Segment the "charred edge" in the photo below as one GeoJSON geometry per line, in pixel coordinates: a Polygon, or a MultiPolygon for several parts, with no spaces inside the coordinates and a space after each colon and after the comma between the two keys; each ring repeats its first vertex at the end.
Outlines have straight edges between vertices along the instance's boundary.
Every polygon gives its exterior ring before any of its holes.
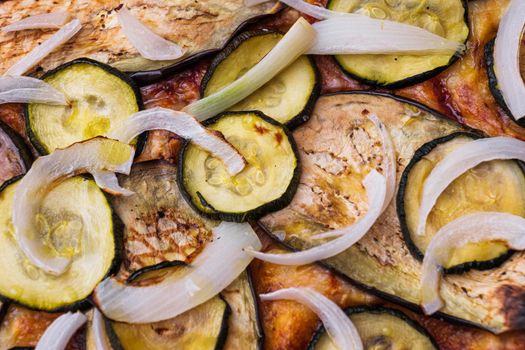
{"type": "MultiPolygon", "coordinates": [[[[401,298],[365,284],[354,279],[332,266],[327,261],[318,261],[313,263],[329,271],[346,282],[365,292],[399,305],[408,309],[416,313],[427,317],[450,322],[457,325],[467,326],[482,330],[492,330],[477,323],[470,321],[438,311],[430,316],[425,315],[420,306],[401,298]]],[[[293,252],[298,252],[298,249],[287,243],[282,241],[272,233],[268,228],[258,221],[257,224],[265,234],[269,236],[275,244],[293,252]]]]}
{"type": "MultiPolygon", "coordinates": [[[[420,160],[431,152],[434,148],[451,140],[457,137],[464,136],[476,139],[483,137],[477,133],[461,132],[456,132],[449,135],[428,142],[415,151],[414,156],[404,170],[400,182],[396,200],[396,208],[399,221],[404,240],[410,252],[415,259],[422,262],[424,255],[412,240],[411,235],[406,219],[406,212],[404,206],[406,189],[408,184],[408,178],[410,173],[413,168],[420,160]]],[[[509,259],[514,254],[514,250],[509,250],[492,259],[488,260],[466,262],[449,268],[445,269],[445,273],[450,274],[458,274],[466,272],[472,269],[481,270],[488,270],[499,266],[509,259]]],[[[524,163],[517,161],[520,168],[525,174],[524,163]]]]}
{"type": "MultiPolygon", "coordinates": [[[[369,313],[377,315],[386,314],[396,317],[405,322],[421,334],[427,338],[428,338],[435,348],[436,349],[440,349],[436,341],[427,331],[423,326],[416,321],[407,316],[406,314],[399,310],[385,307],[381,306],[377,306],[359,305],[361,306],[350,307],[345,309],[344,311],[349,317],[353,314],[365,313],[369,313]]],[[[315,346],[325,331],[324,327],[321,323],[315,332],[308,346],[308,350],[315,350],[315,346]]]]}
{"type": "Polygon", "coordinates": [[[0,128],[11,140],[19,152],[21,159],[25,166],[27,171],[29,170],[32,164],[34,159],[28,146],[25,142],[14,130],[0,120],[0,128]]]}
{"type": "Polygon", "coordinates": [[[525,329],[525,290],[521,287],[516,286],[512,285],[502,285],[495,293],[501,295],[502,299],[502,312],[505,316],[505,323],[509,328],[514,329],[525,329]]]}
{"type": "MultiPolygon", "coordinates": [[[[217,210],[213,212],[207,212],[203,211],[194,203],[194,199],[186,189],[184,185],[183,173],[185,153],[190,143],[189,141],[185,141],[181,147],[179,153],[177,175],[177,182],[181,195],[192,208],[206,218],[213,220],[219,220],[239,223],[258,219],[267,214],[285,208],[292,200],[298,187],[301,173],[301,168],[300,157],[297,145],[290,130],[286,126],[258,111],[233,111],[231,112],[224,112],[203,122],[204,126],[209,127],[215,123],[221,118],[231,116],[239,116],[247,114],[253,114],[259,118],[270,124],[280,127],[286,136],[290,144],[296,159],[296,164],[292,178],[289,185],[282,195],[278,198],[246,212],[240,213],[231,213],[221,212],[217,210]]],[[[205,199],[201,198],[205,202],[208,207],[211,207],[205,199]]]]}
{"type": "MultiPolygon", "coordinates": [[[[85,64],[94,66],[102,69],[108,73],[113,75],[122,80],[132,88],[139,111],[144,109],[144,102],[139,88],[134,81],[127,75],[115,68],[101,62],[88,58],[79,58],[63,64],[45,73],[41,78],[42,81],[72,66],[78,64],[85,64]]],[[[32,144],[40,155],[46,155],[50,153],[41,142],[33,131],[31,127],[29,112],[29,104],[25,104],[24,109],[24,118],[28,137],[32,144]]],[[[136,147],[135,158],[139,156],[142,151],[147,140],[147,133],[138,136],[136,147]]]]}
{"type": "Polygon", "coordinates": [[[188,266],[185,262],[181,261],[166,261],[153,265],[144,267],[134,272],[126,279],[125,283],[128,284],[132,283],[134,281],[141,276],[147,273],[167,268],[181,266],[188,266]]]}
{"type": "MultiPolygon", "coordinates": [[[[380,83],[380,82],[364,78],[347,71],[344,68],[337,58],[337,56],[334,56],[334,60],[344,74],[353,79],[364,84],[374,87],[378,87],[392,89],[398,89],[414,85],[429,79],[439,74],[458,61],[461,56],[459,52],[455,52],[452,56],[447,64],[419,74],[392,83],[386,84],[380,83]]],[[[461,0],[464,8],[464,22],[467,26],[469,32],[464,42],[462,43],[466,44],[472,35],[472,31],[470,30],[468,16],[468,0],[461,0]]],[[[329,9],[332,0],[329,0],[327,6],[329,9]]]]}
{"type": "Polygon", "coordinates": [[[166,78],[179,72],[200,60],[209,57],[213,54],[219,52],[228,46],[233,39],[247,26],[269,16],[271,16],[279,12],[284,7],[281,6],[271,13],[261,15],[250,19],[240,24],[231,36],[231,39],[226,42],[221,48],[208,50],[192,55],[168,67],[149,71],[128,72],[130,78],[134,80],[139,86],[143,86],[155,83],[162,79],[166,78]]]}
{"type": "Polygon", "coordinates": [[[488,78],[488,82],[489,88],[494,98],[498,104],[503,110],[507,115],[511,116],[514,121],[520,126],[525,127],[525,117],[520,120],[515,119],[507,105],[504,98],[502,93],[498,86],[498,82],[497,77],[495,71],[494,51],[495,39],[492,39],[485,45],[484,50],[484,59],[486,67],[488,78]]]}

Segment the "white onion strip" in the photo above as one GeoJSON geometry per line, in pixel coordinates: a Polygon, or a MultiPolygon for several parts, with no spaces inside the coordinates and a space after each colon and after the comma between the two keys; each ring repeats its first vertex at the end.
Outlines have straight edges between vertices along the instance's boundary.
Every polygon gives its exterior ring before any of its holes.
{"type": "Polygon", "coordinates": [[[22,75],[31,69],[53,51],[71,39],[82,27],[81,22],[77,19],[75,19],[64,26],[47,40],[33,49],[33,50],[12,66],[3,75],[17,76],[22,75]]]}
{"type": "Polygon", "coordinates": [[[497,35],[495,41],[494,54],[495,72],[499,88],[502,93],[505,103],[516,120],[525,117],[525,84],[521,77],[519,64],[521,37],[524,30],[525,22],[525,1],[521,0],[512,0],[506,11],[500,23],[497,35]]]}
{"type": "Polygon", "coordinates": [[[99,311],[96,307],[93,312],[92,326],[93,338],[95,345],[95,350],[112,350],[111,344],[108,344],[108,338],[106,330],[106,327],[103,315],[99,311]]]}
{"type": "Polygon", "coordinates": [[[286,300],[290,300],[298,302],[306,306],[318,315],[322,322],[325,328],[327,333],[332,341],[341,350],[363,350],[363,344],[356,328],[350,319],[340,307],[332,301],[323,295],[309,288],[286,288],[269,293],[260,295],[261,301],[286,300]]]}
{"type": "Polygon", "coordinates": [[[126,37],[130,42],[145,59],[160,61],[163,60],[174,60],[182,57],[184,53],[181,47],[173,42],[169,41],[158,35],[131,14],[131,12],[124,6],[117,11],[118,20],[126,37]]]}
{"type": "Polygon", "coordinates": [[[355,15],[360,17],[338,16],[312,24],[318,34],[315,43],[308,53],[318,55],[355,54],[401,54],[424,55],[438,53],[455,53],[464,49],[464,44],[446,39],[418,27],[392,21],[372,19],[363,15],[355,15]]]}
{"type": "Polygon", "coordinates": [[[66,105],[67,103],[65,95],[49,84],[39,79],[29,77],[17,76],[2,76],[0,79],[0,104],[9,103],[40,103],[56,105],[66,105]]]}
{"type": "Polygon", "coordinates": [[[118,178],[114,172],[104,171],[99,172],[94,172],[92,175],[98,187],[102,189],[106,192],[116,196],[120,195],[123,196],[130,196],[134,194],[134,192],[124,188],[120,186],[118,182],[118,178]]]}
{"type": "Polygon", "coordinates": [[[217,92],[209,96],[199,100],[187,106],[184,110],[195,117],[200,121],[210,118],[227,109],[248,96],[261,87],[308,50],[314,42],[316,34],[312,26],[304,19],[300,18],[296,22],[271,51],[259,62],[238,79],[217,92]]]}
{"type": "Polygon", "coordinates": [[[32,29],[57,29],[66,24],[70,17],[69,13],[62,11],[54,12],[30,16],[6,26],[2,27],[2,32],[11,32],[32,29]]]}
{"type": "Polygon", "coordinates": [[[20,248],[29,260],[38,267],[51,274],[58,275],[63,273],[67,268],[70,262],[69,258],[51,255],[41,241],[35,223],[42,201],[50,187],[63,178],[72,176],[84,172],[91,172],[108,171],[129,174],[134,156],[134,149],[130,146],[124,145],[117,141],[100,138],[96,138],[91,140],[75,144],[65,149],[60,149],[49,155],[38,158],[22,179],[14,194],[12,217],[16,240],[20,248]],[[121,155],[127,159],[112,160],[115,144],[120,144],[121,150],[127,153],[121,155]]]}
{"type": "Polygon", "coordinates": [[[105,316],[113,320],[131,323],[148,323],[160,321],[172,318],[205,302],[219,293],[243,272],[253,258],[243,251],[248,248],[257,250],[261,248],[261,242],[249,224],[240,224],[223,222],[213,230],[213,240],[207,244],[191,265],[184,271],[173,276],[169,276],[157,284],[148,286],[140,287],[125,284],[113,278],[109,278],[100,283],[94,293],[94,300],[105,316]]]}
{"type": "Polygon", "coordinates": [[[227,167],[230,174],[235,175],[244,169],[246,162],[240,153],[230,144],[227,141],[211,131],[205,128],[192,116],[186,113],[163,108],[154,108],[139,112],[117,125],[108,133],[108,137],[127,143],[131,142],[135,137],[146,131],[153,130],[166,130],[172,132],[185,139],[190,140],[195,144],[222,160],[227,167]]]}
{"type": "Polygon", "coordinates": [[[439,310],[444,304],[439,295],[439,280],[443,264],[449,260],[454,248],[461,247],[469,243],[476,243],[484,241],[505,241],[510,248],[517,250],[525,250],[525,218],[507,213],[483,212],[463,216],[443,226],[432,239],[425,253],[423,263],[420,287],[421,291],[421,303],[425,313],[429,315],[439,310]]]}
{"type": "Polygon", "coordinates": [[[37,344],[35,350],[64,350],[68,344],[71,338],[76,332],[87,320],[86,316],[79,312],[74,313],[69,312],[61,316],[54,320],[44,333],[37,344]]]}
{"type": "Polygon", "coordinates": [[[423,235],[425,231],[427,218],[442,192],[456,179],[468,170],[473,168],[483,162],[500,159],[504,160],[515,159],[525,161],[525,142],[508,137],[496,137],[490,138],[480,139],[469,142],[459,147],[450,153],[436,165],[425,181],[421,198],[417,231],[417,235],[423,235]]]}
{"type": "Polygon", "coordinates": [[[367,176],[363,182],[365,188],[367,192],[368,202],[369,207],[367,213],[358,221],[354,225],[331,231],[331,235],[339,237],[315,247],[298,252],[280,254],[266,253],[251,250],[247,250],[248,253],[258,259],[276,264],[287,265],[303,265],[332,257],[348,249],[365,235],[380,216],[386,197],[386,179],[374,169],[367,176]]]}

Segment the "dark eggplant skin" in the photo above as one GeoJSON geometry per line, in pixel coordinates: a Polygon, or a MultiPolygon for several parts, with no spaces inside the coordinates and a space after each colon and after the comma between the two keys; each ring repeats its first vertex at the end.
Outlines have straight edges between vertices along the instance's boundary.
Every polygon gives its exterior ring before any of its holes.
{"type": "MultiPolygon", "coordinates": [[[[282,128],[289,141],[296,159],[296,166],[294,170],[293,176],[288,187],[281,197],[260,206],[245,213],[225,213],[216,211],[212,213],[210,212],[203,212],[194,204],[191,196],[184,186],[183,179],[184,159],[185,153],[190,143],[189,141],[185,140],[180,148],[178,159],[177,178],[177,184],[182,195],[190,206],[204,217],[214,220],[218,220],[234,222],[244,222],[258,219],[267,214],[281,209],[285,207],[290,203],[294,196],[298,187],[301,173],[301,163],[298,149],[291,131],[284,125],[258,111],[234,111],[232,112],[224,112],[203,122],[203,126],[210,126],[225,116],[240,115],[251,113],[271,124],[282,128]]],[[[214,209],[200,196],[200,200],[204,206],[214,209]]]]}
{"type": "MultiPolygon", "coordinates": [[[[115,255],[106,275],[102,280],[117,273],[119,269],[122,260],[123,244],[123,238],[122,234],[124,225],[109,203],[109,194],[103,192],[105,196],[112,213],[113,231],[115,246],[115,255]]],[[[53,309],[47,310],[43,310],[26,305],[25,304],[0,295],[0,301],[6,305],[11,304],[18,305],[33,311],[41,311],[49,313],[61,313],[71,311],[88,311],[94,304],[91,300],[91,295],[83,299],[70,304],[53,309]]],[[[24,175],[20,175],[7,181],[0,186],[0,193],[10,185],[21,179],[24,175]]]]}
{"type": "Polygon", "coordinates": [[[28,146],[22,138],[12,129],[7,125],[0,120],[0,131],[6,134],[13,143],[17,149],[24,165],[26,169],[26,171],[30,169],[34,158],[28,146]]]}
{"type": "Polygon", "coordinates": [[[155,271],[166,268],[178,266],[187,266],[186,262],[180,261],[166,261],[153,265],[144,267],[138,270],[133,272],[126,280],[127,284],[131,283],[144,274],[148,273],[149,272],[155,271]]]}
{"type": "MultiPolygon", "coordinates": [[[[234,37],[231,41],[213,60],[202,80],[200,87],[200,94],[201,98],[205,95],[205,90],[217,67],[235,50],[245,41],[250,38],[266,34],[270,34],[274,33],[279,34],[283,34],[277,31],[263,29],[244,32],[234,37]]],[[[307,56],[315,74],[315,83],[311,94],[303,110],[285,124],[291,131],[308,120],[319,95],[321,90],[321,76],[316,64],[312,56],[307,56]]]]}
{"type": "Polygon", "coordinates": [[[265,336],[264,329],[261,316],[260,304],[258,301],[259,299],[257,295],[250,265],[246,271],[249,285],[255,305],[256,317],[256,321],[259,334],[257,345],[257,350],[261,350],[264,349],[265,343],[265,336]]]}
{"type": "MultiPolygon", "coordinates": [[[[401,80],[390,84],[384,84],[358,76],[345,70],[338,60],[333,57],[337,65],[345,75],[362,83],[373,87],[393,89],[399,89],[417,84],[434,77],[435,76],[442,72],[455,63],[461,58],[461,53],[456,52],[450,59],[447,64],[426,72],[410,77],[401,80]]],[[[463,6],[465,10],[464,13],[464,22],[468,25],[469,21],[468,14],[468,0],[462,0],[463,6]]],[[[469,27],[469,34],[465,40],[464,44],[466,44],[471,35],[471,31],[469,27]]],[[[332,0],[329,0],[325,8],[330,8],[330,4],[332,0]]]]}
{"type": "Polygon", "coordinates": [[[494,60],[494,51],[495,39],[492,39],[485,45],[484,50],[484,59],[486,67],[488,78],[488,82],[489,88],[491,92],[499,106],[503,109],[505,113],[513,118],[519,126],[525,127],[525,118],[519,119],[521,120],[516,120],[509,109],[505,101],[501,91],[498,86],[498,82],[497,77],[495,73],[494,60]]]}
{"type": "MultiPolygon", "coordinates": [[[[396,317],[405,322],[420,333],[430,340],[433,345],[436,349],[440,349],[438,345],[434,338],[427,332],[427,330],[418,323],[399,310],[385,307],[383,306],[375,306],[361,305],[363,306],[358,306],[346,308],[344,311],[349,316],[353,314],[363,313],[363,312],[375,314],[389,314],[396,317]]],[[[321,324],[314,334],[308,346],[307,350],[315,350],[315,346],[318,341],[325,331],[325,327],[321,324]]]]}
{"type": "MultiPolygon", "coordinates": [[[[412,241],[406,220],[406,214],[404,206],[404,198],[408,181],[408,177],[412,169],[417,163],[421,159],[428,154],[437,146],[447,142],[459,136],[465,136],[474,139],[481,139],[483,136],[477,133],[465,132],[457,132],[431,141],[425,144],[418,149],[409,163],[403,172],[400,182],[396,198],[396,207],[399,220],[404,239],[410,252],[417,260],[422,261],[424,255],[412,241]]],[[[445,272],[449,274],[459,274],[473,269],[480,270],[488,270],[499,266],[512,256],[515,251],[509,249],[507,252],[493,259],[484,261],[474,261],[461,264],[445,269],[445,272]]],[[[517,162],[525,176],[525,165],[522,161],[517,162]]]]}
{"type": "MultiPolygon", "coordinates": [[[[86,64],[98,67],[122,80],[132,88],[136,99],[139,111],[144,109],[144,101],[140,89],[132,79],[126,74],[111,66],[89,58],[79,58],[61,65],[45,73],[41,78],[43,80],[71,66],[78,64],[86,64]]],[[[41,156],[50,153],[41,144],[37,137],[32,131],[29,115],[29,104],[25,104],[24,109],[24,118],[28,137],[32,144],[41,156]]],[[[138,157],[142,151],[147,140],[147,132],[138,137],[136,148],[135,157],[138,157]]]]}

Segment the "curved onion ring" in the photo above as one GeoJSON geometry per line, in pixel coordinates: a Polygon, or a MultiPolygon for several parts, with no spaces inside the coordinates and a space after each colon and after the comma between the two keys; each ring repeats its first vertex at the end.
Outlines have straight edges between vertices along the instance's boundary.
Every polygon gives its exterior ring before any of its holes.
{"type": "Polygon", "coordinates": [[[423,262],[420,286],[421,290],[421,302],[425,313],[429,315],[439,310],[444,304],[439,295],[439,282],[442,265],[449,260],[454,248],[461,247],[469,243],[477,243],[483,241],[505,241],[511,249],[525,250],[525,218],[507,213],[483,212],[463,216],[443,226],[432,239],[425,253],[423,262]]]}
{"type": "Polygon", "coordinates": [[[525,1],[521,0],[512,0],[503,17],[500,23],[497,35],[495,40],[494,55],[495,73],[497,77],[498,86],[503,96],[505,103],[512,114],[514,118],[518,120],[525,117],[525,84],[521,76],[519,64],[521,38],[523,34],[525,23],[525,1]]]}
{"type": "Polygon", "coordinates": [[[419,211],[419,219],[416,234],[423,235],[425,231],[427,218],[442,192],[456,179],[468,170],[478,165],[483,162],[499,159],[516,159],[525,161],[525,142],[508,137],[494,137],[474,140],[459,147],[450,153],[436,165],[425,181],[421,198],[422,198],[419,211]]]}
{"type": "Polygon", "coordinates": [[[363,345],[361,339],[357,330],[351,320],[339,306],[323,295],[309,288],[288,288],[269,293],[260,295],[261,301],[286,300],[290,300],[295,301],[307,306],[319,316],[329,336],[339,349],[344,350],[363,350],[363,345]]]}
{"type": "Polygon", "coordinates": [[[1,28],[2,32],[9,32],[25,30],[32,29],[57,29],[64,25],[68,21],[70,17],[69,13],[62,11],[41,14],[30,16],[21,20],[1,28]]]}
{"type": "Polygon", "coordinates": [[[49,255],[48,249],[42,243],[35,227],[35,218],[42,202],[50,187],[63,178],[73,176],[83,172],[93,172],[108,171],[129,174],[134,156],[134,149],[130,146],[117,141],[99,137],[83,142],[74,144],[65,149],[60,149],[51,154],[37,159],[16,188],[13,200],[12,218],[16,239],[21,250],[31,262],[48,273],[58,275],[66,270],[70,262],[69,258],[49,255]]]}
{"type": "Polygon", "coordinates": [[[61,316],[54,320],[44,333],[37,344],[35,350],[64,350],[68,344],[71,338],[76,332],[87,320],[86,316],[79,312],[74,313],[69,312],[61,316]]]}
{"type": "Polygon", "coordinates": [[[65,95],[49,84],[39,79],[21,76],[2,76],[0,79],[0,104],[9,103],[39,103],[55,105],[66,105],[67,101],[65,95]]]}
{"type": "Polygon", "coordinates": [[[173,318],[184,312],[205,302],[219,293],[243,272],[253,258],[243,251],[247,248],[257,250],[261,248],[261,242],[249,224],[240,224],[223,222],[213,230],[213,240],[208,243],[190,266],[180,273],[168,276],[162,281],[154,285],[139,287],[125,284],[113,278],[109,278],[101,282],[94,292],[94,301],[106,317],[116,321],[132,323],[150,323],[173,318]]]}
{"type": "Polygon", "coordinates": [[[386,197],[386,181],[384,177],[373,169],[367,176],[363,182],[365,188],[367,192],[369,207],[367,213],[356,223],[347,227],[331,231],[330,234],[339,237],[315,247],[298,252],[280,254],[266,253],[251,250],[247,250],[247,253],[258,259],[276,264],[289,265],[303,265],[332,257],[344,251],[349,248],[363,237],[369,230],[380,216],[386,197]]]}

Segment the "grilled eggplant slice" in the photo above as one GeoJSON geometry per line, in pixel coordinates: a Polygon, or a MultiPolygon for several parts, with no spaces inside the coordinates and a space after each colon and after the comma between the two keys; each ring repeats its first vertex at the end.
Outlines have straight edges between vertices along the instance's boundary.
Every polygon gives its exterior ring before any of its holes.
{"type": "MultiPolygon", "coordinates": [[[[284,243],[295,249],[304,249],[319,243],[310,238],[313,234],[354,223],[366,210],[366,197],[361,183],[370,168],[381,168],[381,142],[373,125],[366,116],[374,113],[384,122],[391,136],[397,154],[398,178],[420,147],[434,139],[464,130],[459,125],[440,117],[437,113],[415,103],[392,96],[376,93],[355,92],[320,97],[309,122],[294,131],[302,159],[303,173],[297,194],[289,207],[260,219],[267,231],[284,239],[284,243]]],[[[421,263],[411,255],[403,238],[394,203],[391,203],[385,212],[363,239],[346,251],[322,263],[336,270],[343,276],[393,300],[414,304],[419,304],[419,278],[421,263]]],[[[485,271],[472,270],[460,275],[446,275],[441,282],[441,296],[447,302],[441,313],[476,324],[497,333],[525,327],[525,306],[522,302],[525,292],[522,281],[525,262],[523,253],[515,253],[503,266],[485,271]]]]}
{"type": "Polygon", "coordinates": [[[247,270],[221,292],[221,297],[227,302],[230,307],[231,311],[228,327],[228,334],[224,346],[224,350],[235,350],[239,349],[246,350],[258,350],[263,348],[264,337],[258,314],[258,307],[252,284],[251,277],[249,271],[247,270]]]}
{"type": "MultiPolygon", "coordinates": [[[[230,109],[239,111],[258,110],[283,124],[293,128],[301,124],[308,119],[320,91],[319,75],[313,60],[306,56],[302,56],[261,88],[251,95],[230,109]]],[[[253,31],[240,34],[215,58],[203,79],[200,90],[203,97],[213,94],[237,79],[255,65],[279,42],[283,35],[277,32],[265,31],[253,31]]]]}
{"type": "MultiPolygon", "coordinates": [[[[245,6],[243,0],[211,0],[203,2],[196,2],[192,0],[178,0],[167,2],[149,2],[145,4],[139,0],[126,1],[126,5],[137,18],[154,29],[157,34],[180,45],[185,51],[184,57],[173,61],[153,61],[142,58],[137,51],[125,37],[118,23],[114,9],[121,5],[120,0],[109,0],[101,2],[90,2],[89,7],[82,3],[72,3],[61,0],[30,0],[23,3],[14,0],[0,2],[0,13],[7,13],[13,15],[0,17],[0,27],[34,14],[51,12],[61,8],[78,18],[84,25],[78,34],[61,48],[47,56],[40,64],[40,69],[47,71],[67,62],[80,57],[88,57],[113,66],[123,71],[134,72],[156,70],[183,64],[196,55],[221,49],[238,28],[253,19],[276,12],[281,7],[272,2],[252,7],[245,6]]],[[[3,59],[0,63],[0,75],[12,65],[37,45],[51,36],[54,32],[30,31],[15,33],[0,33],[0,40],[2,44],[3,59]]],[[[155,71],[142,78],[159,78],[164,75],[164,71],[155,71]]]]}
{"type": "Polygon", "coordinates": [[[207,121],[207,127],[222,133],[227,140],[238,149],[248,163],[245,169],[234,177],[229,176],[224,165],[218,160],[199,148],[187,142],[182,146],[179,161],[178,181],[181,191],[192,207],[207,217],[229,221],[241,222],[258,218],[269,212],[281,209],[289,203],[296,190],[300,173],[299,159],[295,143],[290,132],[278,122],[257,111],[227,112],[207,121]]]}
{"type": "MultiPolygon", "coordinates": [[[[345,311],[356,327],[362,340],[364,349],[403,349],[436,350],[439,348],[431,336],[423,327],[400,311],[383,307],[379,307],[359,306],[346,309],[345,311]]],[[[308,347],[308,350],[328,350],[337,348],[330,339],[324,327],[321,326],[317,331],[308,347]]]]}
{"type": "Polygon", "coordinates": [[[82,58],[65,64],[45,74],[42,79],[65,94],[69,102],[69,106],[56,106],[41,104],[28,104],[25,110],[26,124],[30,140],[40,153],[45,154],[52,152],[58,148],[64,148],[74,143],[105,134],[114,125],[121,121],[126,119],[136,112],[143,108],[142,98],[139,90],[131,79],[114,68],[93,60],[82,58]]]}
{"type": "Polygon", "coordinates": [[[7,180],[25,173],[31,164],[31,154],[24,142],[13,130],[0,121],[0,186],[7,180]]]}
{"type": "Polygon", "coordinates": [[[230,313],[230,308],[224,300],[218,296],[172,319],[152,324],[131,324],[115,322],[111,322],[110,336],[112,347],[118,349],[119,344],[123,350],[139,350],[148,349],[152,350],[175,349],[211,349],[222,349],[227,332],[230,313]]]}
{"type": "MultiPolygon", "coordinates": [[[[467,17],[467,5],[465,0],[431,0],[423,2],[415,1],[393,1],[371,0],[362,1],[346,0],[331,0],[328,5],[329,9],[342,12],[351,12],[364,14],[376,19],[388,19],[421,27],[436,34],[458,42],[466,42],[469,32],[467,17]]],[[[345,72],[352,77],[367,84],[395,88],[414,84],[427,79],[439,73],[456,61],[460,53],[451,54],[415,55],[338,55],[334,57],[345,72]]]]}
{"type": "Polygon", "coordinates": [[[0,273],[0,295],[31,308],[48,311],[81,308],[88,304],[84,299],[89,296],[94,288],[108,273],[116,262],[118,244],[115,235],[117,222],[103,192],[96,185],[94,181],[81,177],[75,177],[64,181],[52,189],[45,198],[38,220],[42,233],[42,238],[50,248],[56,250],[58,254],[74,259],[69,269],[61,276],[51,276],[38,269],[29,262],[18,247],[14,237],[11,221],[11,209],[13,196],[18,183],[16,178],[4,184],[0,190],[0,246],[2,250],[0,261],[3,267],[0,273]]]}
{"type": "MultiPolygon", "coordinates": [[[[435,233],[445,224],[461,216],[481,211],[506,212],[525,217],[525,180],[524,165],[516,161],[501,161],[497,160],[483,163],[467,172],[451,184],[440,197],[428,219],[425,234],[421,236],[414,233],[417,224],[420,199],[424,182],[436,164],[449,153],[458,147],[479,137],[475,134],[457,133],[428,142],[416,151],[414,157],[406,168],[401,179],[397,199],[397,209],[403,234],[408,247],[416,259],[422,260],[425,251],[435,233]]],[[[482,269],[489,269],[499,265],[509,257],[511,253],[505,244],[498,242],[484,242],[476,244],[470,244],[455,251],[450,261],[444,266],[450,272],[463,272],[471,268],[482,269]]]]}
{"type": "Polygon", "coordinates": [[[217,223],[200,216],[186,203],[179,191],[177,184],[177,167],[170,163],[158,161],[151,161],[134,165],[129,176],[122,176],[118,179],[123,187],[135,192],[133,196],[112,198],[112,204],[125,226],[124,231],[124,268],[128,272],[124,279],[130,273],[159,264],[166,264],[166,262],[191,262],[192,258],[200,252],[203,246],[211,237],[211,230],[217,223]]]}

